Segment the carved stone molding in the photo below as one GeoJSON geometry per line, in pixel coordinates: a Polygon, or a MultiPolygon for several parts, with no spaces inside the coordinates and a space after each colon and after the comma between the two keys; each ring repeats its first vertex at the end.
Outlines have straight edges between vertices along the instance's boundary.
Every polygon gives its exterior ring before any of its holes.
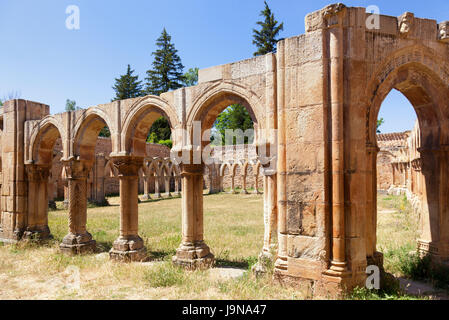
{"type": "Polygon", "coordinates": [[[114,167],[117,169],[119,178],[120,177],[134,177],[138,176],[139,169],[143,166],[143,161],[144,159],[140,157],[123,156],[119,156],[117,157],[112,157],[111,159],[114,167]]]}

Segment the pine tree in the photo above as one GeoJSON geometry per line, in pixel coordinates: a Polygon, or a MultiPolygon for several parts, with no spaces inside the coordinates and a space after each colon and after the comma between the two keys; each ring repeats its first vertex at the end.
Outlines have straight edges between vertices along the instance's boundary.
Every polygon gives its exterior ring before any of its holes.
{"type": "Polygon", "coordinates": [[[262,28],[259,30],[253,29],[253,44],[256,45],[258,50],[254,54],[254,56],[262,55],[276,51],[276,45],[279,40],[277,37],[280,31],[282,31],[285,25],[282,23],[278,25],[278,21],[275,19],[274,15],[268,5],[266,1],[264,1],[265,5],[265,9],[259,14],[264,17],[264,21],[258,21],[257,24],[262,28]]]}
{"type": "Polygon", "coordinates": [[[112,101],[118,100],[122,100],[131,98],[135,98],[143,95],[142,85],[142,81],[138,81],[138,76],[133,76],[134,70],[133,71],[128,63],[127,71],[126,74],[122,75],[118,78],[115,79],[115,85],[112,87],[115,91],[116,95],[112,101]]]}
{"type": "Polygon", "coordinates": [[[184,68],[178,55],[174,45],[171,41],[171,37],[164,28],[161,35],[157,40],[156,44],[158,48],[152,55],[154,56],[154,62],[152,63],[153,69],[147,71],[147,79],[146,90],[148,94],[159,95],[162,93],[182,87],[184,82],[183,70],[184,68]]]}

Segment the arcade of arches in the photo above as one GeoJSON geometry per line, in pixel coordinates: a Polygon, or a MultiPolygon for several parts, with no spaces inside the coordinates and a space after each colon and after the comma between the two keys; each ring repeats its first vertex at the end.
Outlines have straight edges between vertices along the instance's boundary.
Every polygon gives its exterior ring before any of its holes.
{"type": "MultiPolygon", "coordinates": [[[[303,282],[312,283],[315,291],[332,291],[365,284],[367,264],[382,264],[382,255],[376,250],[376,199],[377,193],[376,160],[384,151],[376,138],[377,117],[382,102],[391,90],[396,89],[406,96],[416,111],[420,128],[410,139],[409,154],[393,165],[394,187],[409,190],[421,215],[419,250],[436,261],[449,263],[449,181],[448,177],[449,145],[449,23],[415,17],[411,12],[398,17],[379,15],[380,29],[368,29],[366,9],[335,4],[306,16],[306,34],[281,40],[275,53],[199,71],[199,85],[153,96],[120,101],[51,116],[47,105],[24,100],[7,101],[2,110],[1,191],[0,237],[4,242],[17,241],[32,234],[48,236],[47,214],[48,182],[56,142],[60,140],[63,175],[66,179],[70,230],[60,246],[63,251],[77,253],[92,250],[96,243],[86,228],[89,173],[94,166],[98,133],[106,124],[111,132],[111,153],[105,154],[119,183],[120,203],[120,235],[110,252],[110,258],[121,260],[143,260],[146,252],[138,228],[139,172],[147,172],[155,156],[147,146],[146,136],[152,123],[161,115],[169,120],[173,135],[172,157],[178,161],[163,164],[169,185],[179,176],[182,196],[182,240],[173,260],[175,264],[189,268],[213,266],[214,257],[203,235],[203,198],[205,162],[187,163],[178,159],[199,159],[205,147],[195,133],[195,123],[201,123],[200,137],[204,135],[220,112],[229,105],[237,103],[246,107],[254,122],[256,159],[252,162],[261,178],[264,194],[264,243],[260,261],[269,256],[273,233],[277,232],[275,275],[278,279],[295,284],[303,282]],[[271,151],[267,156],[260,153],[265,149],[271,151]]],[[[236,164],[231,162],[224,171],[233,172],[236,164]]]]}

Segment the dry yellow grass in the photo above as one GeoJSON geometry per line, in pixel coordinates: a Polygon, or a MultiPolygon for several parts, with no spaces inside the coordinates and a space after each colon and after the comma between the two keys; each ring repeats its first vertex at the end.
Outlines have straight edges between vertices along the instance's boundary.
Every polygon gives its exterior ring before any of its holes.
{"type": "MultiPolygon", "coordinates": [[[[44,246],[27,243],[0,246],[0,281],[2,285],[0,292],[0,299],[304,299],[311,298],[305,292],[283,287],[273,282],[271,275],[255,280],[248,271],[238,279],[224,279],[209,271],[188,272],[172,266],[170,261],[181,240],[181,199],[173,199],[143,203],[139,204],[139,220],[140,232],[153,262],[124,264],[109,261],[107,252],[118,235],[119,223],[119,213],[118,198],[110,198],[110,207],[92,208],[88,210],[88,228],[98,243],[99,252],[92,255],[70,257],[59,254],[58,245],[67,230],[67,211],[61,210],[49,213],[49,224],[55,239],[44,246]]],[[[236,267],[248,270],[256,261],[263,242],[263,196],[219,194],[204,197],[205,219],[205,238],[215,255],[218,267],[236,267]]],[[[390,216],[379,214],[380,229],[386,228],[385,233],[380,230],[379,237],[379,245],[387,247],[391,240],[396,242],[404,238],[399,231],[401,226],[396,215],[390,216]],[[391,238],[391,228],[395,228],[398,234],[391,238]]]]}
{"type": "MultiPolygon", "coordinates": [[[[256,280],[247,272],[239,279],[222,279],[213,275],[210,271],[189,272],[173,267],[170,261],[181,241],[181,199],[173,199],[143,203],[139,204],[139,232],[153,261],[145,264],[138,263],[124,264],[109,261],[107,252],[118,235],[119,221],[118,198],[110,198],[110,207],[92,208],[88,210],[88,229],[97,241],[99,250],[98,254],[73,257],[61,255],[58,251],[58,244],[67,231],[67,211],[61,210],[49,213],[49,224],[55,239],[45,246],[21,243],[17,245],[0,247],[0,280],[3,284],[0,293],[0,299],[284,299],[307,298],[291,288],[284,288],[273,282],[270,276],[256,280]],[[81,279],[79,288],[73,281],[77,276],[77,269],[81,279]]],[[[261,196],[220,194],[204,197],[205,221],[205,237],[216,257],[218,267],[238,267],[248,270],[257,260],[263,241],[263,201],[261,196]]]]}

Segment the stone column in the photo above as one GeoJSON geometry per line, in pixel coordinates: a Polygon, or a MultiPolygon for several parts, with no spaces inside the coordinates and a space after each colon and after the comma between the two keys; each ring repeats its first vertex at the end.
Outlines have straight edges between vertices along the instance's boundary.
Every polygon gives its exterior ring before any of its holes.
{"type": "Polygon", "coordinates": [[[179,177],[177,176],[174,177],[175,185],[175,190],[174,195],[175,197],[179,197],[181,193],[180,190],[181,189],[180,186],[180,182],[181,182],[179,177]]]}
{"type": "Polygon", "coordinates": [[[247,187],[247,176],[248,175],[244,174],[242,176],[242,189],[241,194],[248,194],[247,187]]]}
{"type": "Polygon", "coordinates": [[[95,168],[94,173],[94,186],[93,184],[94,190],[94,199],[97,204],[104,204],[106,201],[104,185],[105,178],[104,173],[104,169],[106,164],[106,160],[104,154],[100,154],[96,156],[95,168]]]}
{"type": "Polygon", "coordinates": [[[449,145],[443,145],[439,154],[440,180],[440,196],[439,194],[440,204],[439,203],[440,211],[439,236],[438,254],[439,262],[443,262],[447,263],[449,260],[449,196],[448,198],[449,190],[449,145]]]}
{"type": "Polygon", "coordinates": [[[425,148],[421,148],[417,150],[420,152],[422,160],[423,189],[422,206],[422,212],[420,216],[420,224],[422,229],[419,236],[418,242],[419,250],[422,255],[430,255],[434,258],[439,256],[440,228],[441,224],[440,207],[440,203],[441,189],[440,191],[441,165],[440,158],[441,152],[439,149],[425,148]]]}
{"type": "Polygon", "coordinates": [[[342,20],[341,15],[337,15],[336,22],[338,23],[329,28],[329,59],[330,95],[331,120],[332,124],[331,129],[331,159],[332,181],[331,185],[332,189],[332,256],[330,270],[327,272],[332,276],[341,277],[347,273],[347,264],[345,244],[346,240],[345,224],[344,171],[345,167],[344,154],[344,112],[343,108],[344,98],[344,44],[342,20]]]}
{"type": "Polygon", "coordinates": [[[69,232],[64,238],[60,246],[60,248],[63,253],[74,254],[79,254],[96,251],[96,242],[92,238],[91,234],[86,230],[87,216],[87,178],[93,164],[89,162],[81,160],[70,159],[68,160],[62,160],[68,180],[68,198],[69,220],[69,232]]]}
{"type": "Polygon", "coordinates": [[[26,239],[31,239],[44,240],[52,238],[48,224],[48,180],[51,168],[50,166],[45,165],[26,164],[26,170],[28,181],[28,205],[27,228],[23,236],[26,239]]]}
{"type": "Polygon", "coordinates": [[[173,259],[173,263],[188,269],[205,268],[211,267],[214,263],[214,256],[204,241],[203,236],[203,176],[204,166],[197,164],[189,165],[181,164],[182,190],[182,242],[180,246],[177,250],[176,255],[173,259]]]}
{"type": "Polygon", "coordinates": [[[366,210],[365,231],[365,235],[367,262],[368,265],[376,265],[382,268],[383,266],[383,254],[376,251],[377,239],[377,159],[379,148],[374,145],[367,145],[367,161],[366,165],[367,183],[366,187],[367,201],[366,210]]]}
{"type": "Polygon", "coordinates": [[[172,197],[172,196],[170,192],[170,182],[171,176],[166,175],[164,176],[165,188],[165,197],[169,198],[172,197]]]}
{"type": "Polygon", "coordinates": [[[234,171],[232,168],[229,173],[231,176],[231,187],[230,194],[236,194],[235,187],[235,178],[234,171]]]}
{"type": "Polygon", "coordinates": [[[160,177],[155,175],[155,180],[154,178],[155,184],[155,199],[161,199],[162,197],[160,191],[160,177]]]}
{"type": "Polygon", "coordinates": [[[138,234],[138,183],[139,179],[138,174],[139,170],[143,163],[143,158],[127,156],[112,157],[113,164],[117,169],[120,182],[120,234],[118,239],[114,241],[113,246],[110,252],[110,257],[112,260],[127,261],[143,261],[147,259],[146,250],[143,241],[138,234]]]}
{"type": "Polygon", "coordinates": [[[149,187],[149,176],[148,176],[144,174],[143,179],[144,195],[143,193],[142,199],[145,200],[151,200],[151,197],[149,187]]]}

